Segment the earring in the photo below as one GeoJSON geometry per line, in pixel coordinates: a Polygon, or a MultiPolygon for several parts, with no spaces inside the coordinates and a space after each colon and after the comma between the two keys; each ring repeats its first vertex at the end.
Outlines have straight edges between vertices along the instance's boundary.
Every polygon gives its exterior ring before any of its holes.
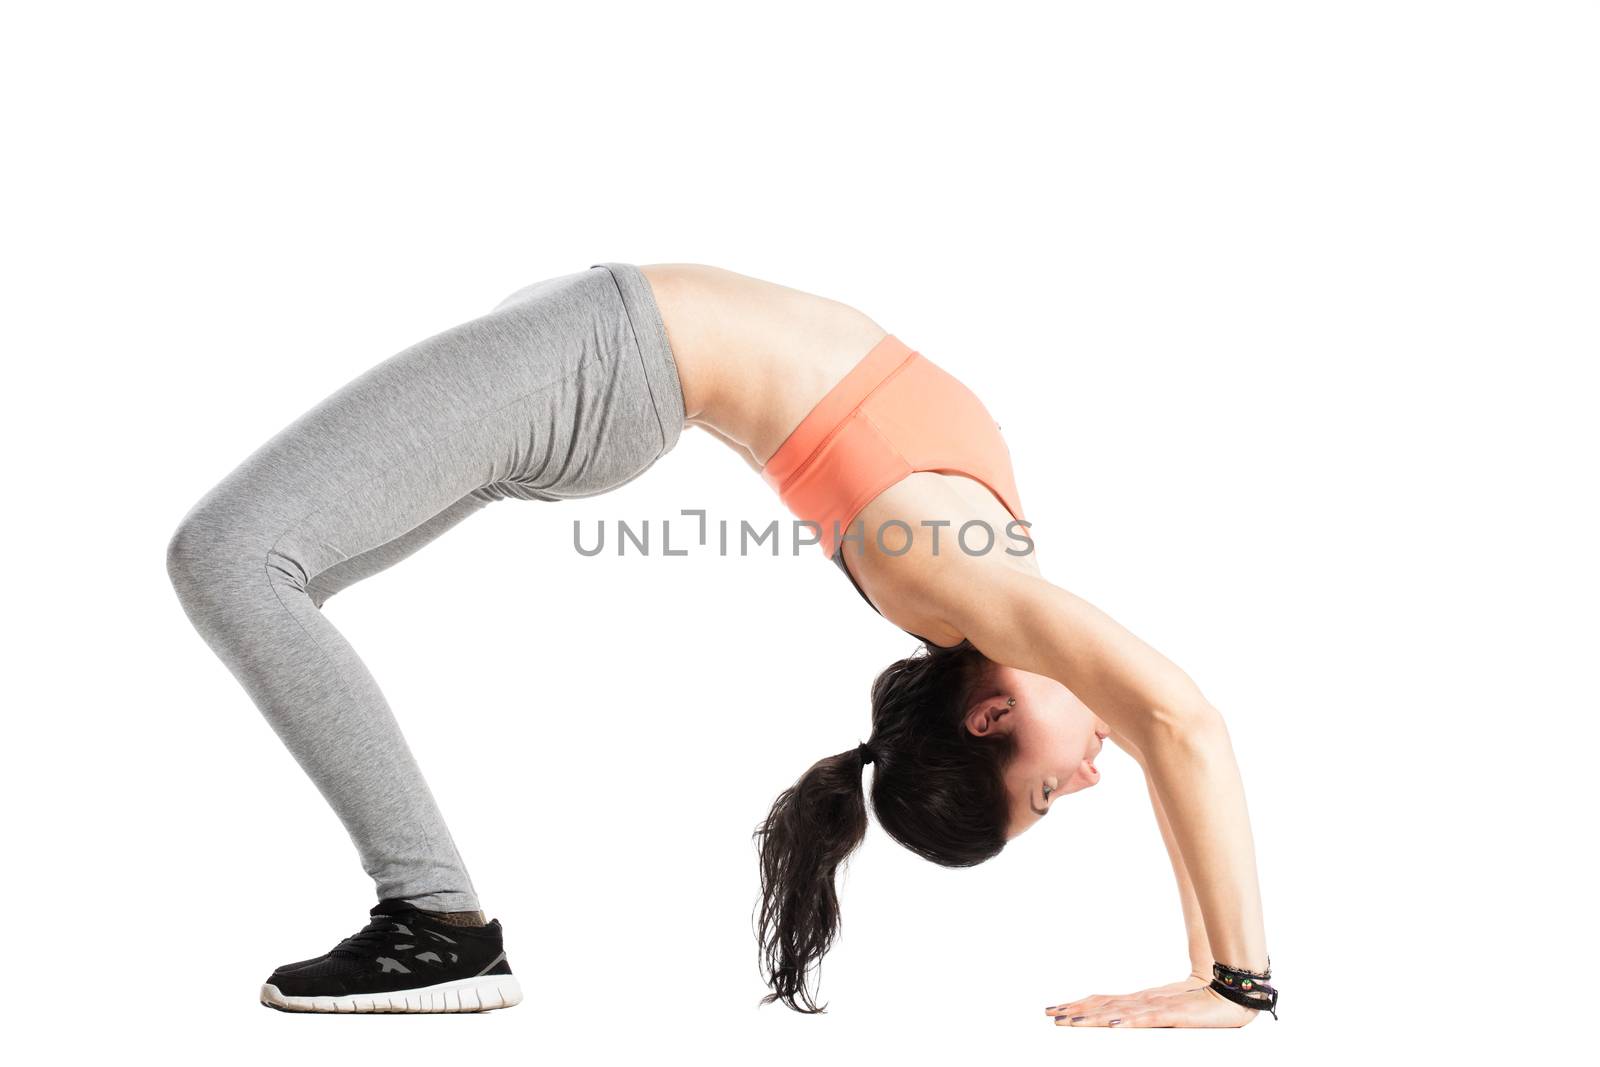
{"type": "Polygon", "coordinates": [[[1016,702],[1014,697],[1007,697],[1007,707],[1014,707],[1016,702]]]}

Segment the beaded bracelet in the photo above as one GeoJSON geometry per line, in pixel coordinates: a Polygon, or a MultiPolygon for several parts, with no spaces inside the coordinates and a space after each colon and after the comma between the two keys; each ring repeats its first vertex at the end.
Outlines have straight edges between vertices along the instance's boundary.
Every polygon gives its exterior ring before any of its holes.
{"type": "Polygon", "coordinates": [[[1269,956],[1266,971],[1261,973],[1230,967],[1217,962],[1213,963],[1213,979],[1209,987],[1232,1002],[1254,1010],[1267,1010],[1277,1021],[1276,1008],[1279,992],[1267,982],[1272,976],[1269,956]]]}

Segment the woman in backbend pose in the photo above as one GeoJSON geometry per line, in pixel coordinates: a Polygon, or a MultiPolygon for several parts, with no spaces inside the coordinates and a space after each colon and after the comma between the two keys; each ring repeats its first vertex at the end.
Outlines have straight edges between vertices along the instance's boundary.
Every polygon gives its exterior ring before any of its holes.
{"type": "Polygon", "coordinates": [[[322,956],[277,968],[262,987],[262,1002],[287,1011],[479,1011],[520,1001],[496,920],[488,922],[443,820],[372,675],[319,608],[340,589],[390,566],[496,499],[554,500],[600,494],[636,478],[676,444],[688,424],[708,430],[758,470],[875,610],[925,643],[917,654],[888,666],[873,684],[869,740],[814,764],[778,799],[756,833],[760,844],[762,960],[772,1000],[816,1012],[806,979],[837,933],[836,869],[866,833],[864,764],[876,763],[870,795],[881,826],[902,845],[943,866],[970,866],[994,856],[1065,797],[1100,780],[1094,759],[1108,736],[1140,763],[1180,888],[1193,972],[1184,980],[1122,996],[1089,998],[1045,1009],[1058,1024],[1238,1027],[1274,1004],[1246,802],[1224,721],[1187,675],[1096,608],[1041,577],[1000,430],[972,392],[859,311],[827,299],[708,266],[605,263],[523,287],[484,315],[419,343],[372,367],[266,442],[193,506],[169,541],[167,567],[187,616],[256,704],[346,825],[380,897],[365,928],[322,956]]]}

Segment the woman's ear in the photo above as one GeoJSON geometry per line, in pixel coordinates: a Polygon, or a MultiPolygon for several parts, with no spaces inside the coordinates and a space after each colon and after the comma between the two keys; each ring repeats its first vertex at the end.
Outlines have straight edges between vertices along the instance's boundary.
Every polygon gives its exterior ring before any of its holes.
{"type": "Polygon", "coordinates": [[[1015,717],[1012,713],[1016,704],[1015,698],[1002,693],[974,703],[967,713],[964,721],[969,732],[975,736],[987,736],[1010,733],[1015,717]]]}

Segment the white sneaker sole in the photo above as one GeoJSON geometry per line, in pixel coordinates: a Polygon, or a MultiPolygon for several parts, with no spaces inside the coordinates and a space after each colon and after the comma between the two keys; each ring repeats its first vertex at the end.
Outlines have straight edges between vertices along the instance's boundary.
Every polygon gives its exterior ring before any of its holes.
{"type": "Polygon", "coordinates": [[[388,993],[358,994],[343,996],[286,996],[272,983],[262,985],[261,1000],[262,1005],[292,1012],[343,1013],[458,1013],[479,1012],[514,1006],[522,1001],[520,986],[514,974],[488,975],[388,993]]]}

